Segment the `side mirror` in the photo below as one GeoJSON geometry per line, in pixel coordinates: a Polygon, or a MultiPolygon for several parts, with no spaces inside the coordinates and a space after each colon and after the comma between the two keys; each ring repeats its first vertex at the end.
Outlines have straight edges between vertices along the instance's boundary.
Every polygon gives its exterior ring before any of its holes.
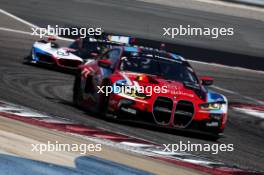
{"type": "Polygon", "coordinates": [[[201,78],[200,76],[201,84],[205,86],[209,86],[213,84],[213,78],[208,76],[202,76],[201,78]]]}
{"type": "Polygon", "coordinates": [[[56,39],[56,37],[54,36],[48,36],[48,41],[55,41],[56,39]]]}
{"type": "Polygon", "coordinates": [[[106,59],[102,60],[100,60],[98,61],[98,65],[103,68],[110,69],[112,64],[112,62],[110,60],[106,59]]]}

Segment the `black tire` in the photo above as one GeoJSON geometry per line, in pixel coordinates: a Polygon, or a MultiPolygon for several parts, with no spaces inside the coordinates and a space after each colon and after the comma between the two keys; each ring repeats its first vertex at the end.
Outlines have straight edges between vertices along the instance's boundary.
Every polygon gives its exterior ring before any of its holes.
{"type": "Polygon", "coordinates": [[[79,107],[80,107],[83,100],[83,94],[82,90],[83,91],[81,87],[81,74],[82,73],[78,72],[75,77],[73,91],[73,101],[74,105],[78,106],[79,107]]]}
{"type": "Polygon", "coordinates": [[[25,57],[24,58],[23,63],[26,64],[31,64],[31,63],[33,59],[32,55],[33,55],[32,51],[33,53],[33,47],[30,51],[29,55],[25,57]]]}
{"type": "Polygon", "coordinates": [[[51,42],[51,47],[54,48],[58,49],[60,47],[58,43],[54,42],[51,42]]]}
{"type": "Polygon", "coordinates": [[[222,131],[219,127],[219,129],[216,129],[208,133],[211,135],[207,138],[212,141],[216,141],[221,138],[223,137],[223,129],[222,131]]]}
{"type": "Polygon", "coordinates": [[[219,141],[217,140],[221,138],[224,136],[220,135],[220,133],[218,134],[214,134],[209,136],[208,139],[211,141],[219,141]]]}
{"type": "MultiPolygon", "coordinates": [[[[109,93],[107,97],[105,93],[102,94],[100,94],[99,101],[97,106],[97,110],[101,116],[105,117],[108,113],[109,97],[110,94],[109,93]]],[[[102,87],[103,86],[109,86],[111,85],[108,81],[107,83],[103,83],[102,87]]]]}

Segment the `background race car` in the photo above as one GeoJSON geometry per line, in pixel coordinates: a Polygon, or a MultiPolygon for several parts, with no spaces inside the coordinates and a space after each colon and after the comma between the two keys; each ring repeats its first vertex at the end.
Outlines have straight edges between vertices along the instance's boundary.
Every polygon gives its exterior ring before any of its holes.
{"type": "Polygon", "coordinates": [[[67,47],[60,47],[55,41],[55,37],[48,37],[47,40],[40,40],[35,42],[32,47],[31,52],[29,57],[26,57],[26,63],[37,63],[42,64],[49,65],[61,68],[73,70],[77,69],[79,65],[80,65],[87,61],[92,59],[106,50],[111,48],[114,46],[118,46],[127,44],[131,41],[131,37],[119,36],[108,35],[98,39],[90,37],[80,38],[76,40],[67,47]]]}

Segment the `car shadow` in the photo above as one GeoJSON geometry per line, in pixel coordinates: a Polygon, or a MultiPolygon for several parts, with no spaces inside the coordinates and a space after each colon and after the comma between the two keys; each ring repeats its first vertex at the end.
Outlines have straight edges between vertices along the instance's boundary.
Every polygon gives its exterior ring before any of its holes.
{"type": "Polygon", "coordinates": [[[72,70],[65,68],[57,67],[57,66],[39,63],[33,64],[35,63],[30,63],[26,61],[28,58],[28,56],[27,56],[25,57],[24,58],[24,59],[22,63],[23,64],[27,66],[31,66],[43,69],[48,70],[54,71],[67,74],[74,75],[77,73],[77,70],[72,70]]]}
{"type": "Polygon", "coordinates": [[[52,99],[58,103],[76,108],[82,111],[88,117],[93,117],[93,118],[113,123],[125,126],[132,127],[136,129],[143,129],[156,132],[160,132],[172,135],[174,135],[192,138],[209,141],[214,142],[218,142],[219,136],[212,135],[207,133],[197,131],[180,129],[176,129],[166,128],[162,126],[158,126],[153,124],[149,124],[141,122],[136,121],[120,120],[112,118],[104,117],[94,112],[89,111],[75,105],[72,102],[64,100],[58,99],[52,99]]]}

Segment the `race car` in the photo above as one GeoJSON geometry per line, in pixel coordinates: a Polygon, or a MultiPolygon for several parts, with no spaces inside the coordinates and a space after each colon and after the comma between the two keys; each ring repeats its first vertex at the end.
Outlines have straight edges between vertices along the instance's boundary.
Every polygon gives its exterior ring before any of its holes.
{"type": "Polygon", "coordinates": [[[213,78],[204,76],[199,79],[190,65],[184,58],[179,55],[156,49],[147,49],[139,47],[131,47],[126,46],[122,47],[115,47],[103,54],[95,60],[80,66],[74,82],[73,95],[73,101],[76,105],[88,110],[99,113],[103,116],[123,120],[135,121],[168,128],[179,128],[177,129],[200,131],[204,133],[209,133],[218,138],[224,130],[227,119],[227,107],[228,103],[227,99],[224,95],[208,90],[207,86],[213,84],[213,78]]]}
{"type": "Polygon", "coordinates": [[[40,40],[35,42],[32,47],[29,57],[26,57],[26,63],[36,63],[48,65],[66,69],[74,70],[78,68],[78,66],[82,64],[88,60],[92,59],[106,50],[111,48],[113,46],[118,46],[127,44],[131,41],[131,37],[119,36],[108,35],[103,38],[94,38],[90,37],[84,38],[80,38],[76,40],[67,47],[61,47],[55,42],[56,38],[54,36],[50,36],[45,40],[40,40]]]}

